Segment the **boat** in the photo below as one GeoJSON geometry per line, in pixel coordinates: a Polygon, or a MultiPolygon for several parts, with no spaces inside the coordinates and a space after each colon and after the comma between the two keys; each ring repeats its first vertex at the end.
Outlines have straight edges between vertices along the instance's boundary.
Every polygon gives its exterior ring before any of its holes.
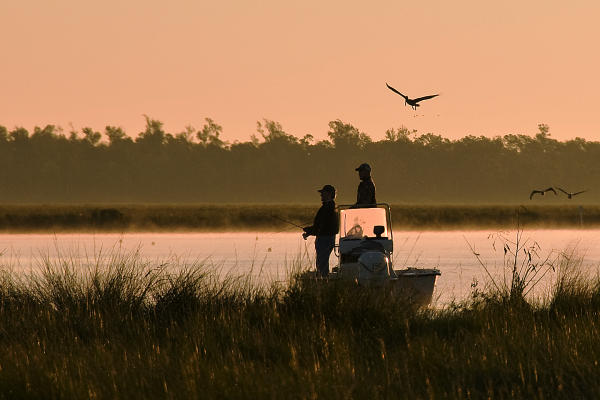
{"type": "Polygon", "coordinates": [[[372,206],[358,208],[353,205],[342,205],[338,206],[340,233],[336,236],[335,253],[338,258],[338,264],[327,279],[332,280],[351,280],[362,286],[375,287],[386,287],[416,303],[423,305],[427,305],[431,303],[436,280],[441,273],[437,268],[423,268],[409,267],[395,270],[393,261],[394,245],[390,206],[385,203],[379,203],[372,206]]]}

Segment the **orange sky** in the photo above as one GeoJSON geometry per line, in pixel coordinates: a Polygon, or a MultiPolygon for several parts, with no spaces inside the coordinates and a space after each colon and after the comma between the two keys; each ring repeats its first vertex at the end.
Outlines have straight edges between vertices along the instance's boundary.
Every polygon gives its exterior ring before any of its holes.
{"type": "Polygon", "coordinates": [[[256,121],[265,118],[279,121],[287,132],[299,136],[310,133],[320,140],[326,137],[328,121],[339,119],[353,124],[376,139],[381,139],[386,129],[403,126],[456,139],[469,134],[490,136],[511,133],[536,133],[538,123],[549,123],[552,136],[561,140],[578,136],[600,141],[599,95],[600,50],[600,2],[594,0],[460,1],[269,1],[47,0],[0,0],[0,124],[8,127],[53,124],[103,130],[106,124],[122,126],[132,137],[145,127],[142,113],[163,121],[168,132],[180,132],[188,124],[200,129],[206,116],[224,126],[224,140],[247,140],[256,130],[256,121]],[[385,81],[413,98],[438,92],[442,96],[424,102],[417,115],[385,86],[385,81]]]}

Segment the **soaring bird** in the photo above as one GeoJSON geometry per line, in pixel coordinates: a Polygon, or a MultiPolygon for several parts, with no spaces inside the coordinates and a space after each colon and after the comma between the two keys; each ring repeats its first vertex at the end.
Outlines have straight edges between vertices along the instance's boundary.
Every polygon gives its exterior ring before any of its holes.
{"type": "Polygon", "coordinates": [[[386,82],[386,86],[392,91],[398,94],[404,98],[405,100],[405,105],[407,104],[411,106],[413,110],[417,110],[415,109],[421,105],[417,104],[421,101],[433,98],[437,96],[439,96],[439,94],[425,96],[413,99],[411,99],[392,87],[388,84],[386,82]]]}
{"type": "Polygon", "coordinates": [[[566,191],[559,187],[557,188],[562,192],[567,195],[568,199],[570,199],[574,196],[585,192],[588,190],[585,190],[573,193],[569,192],[566,191]]]}
{"type": "Polygon", "coordinates": [[[558,195],[557,194],[556,190],[552,187],[549,187],[549,188],[542,190],[533,190],[530,195],[529,197],[530,199],[531,200],[535,194],[545,195],[546,192],[550,191],[554,193],[554,195],[558,195]]]}

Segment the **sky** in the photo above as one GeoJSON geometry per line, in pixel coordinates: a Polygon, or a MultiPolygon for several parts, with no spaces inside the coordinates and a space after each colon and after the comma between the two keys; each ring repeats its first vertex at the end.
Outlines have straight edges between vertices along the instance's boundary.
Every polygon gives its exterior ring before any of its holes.
{"type": "Polygon", "coordinates": [[[200,129],[208,116],[223,127],[223,139],[246,141],[256,132],[257,121],[267,119],[279,122],[287,133],[300,137],[310,133],[318,140],[327,138],[328,122],[337,119],[350,123],[379,141],[387,129],[404,127],[455,139],[470,135],[536,134],[538,123],[549,124],[551,137],[563,140],[579,137],[600,141],[599,95],[600,50],[600,2],[593,0],[558,1],[554,0],[485,1],[477,0],[365,1],[265,0],[261,1],[123,0],[0,0],[0,124],[8,128],[59,125],[66,130],[90,127],[102,131],[106,125],[120,126],[133,137],[145,128],[144,114],[163,122],[168,133],[182,132],[187,125],[200,129]],[[416,113],[385,86],[386,82],[411,98],[440,93],[439,97],[424,101],[416,113]]]}

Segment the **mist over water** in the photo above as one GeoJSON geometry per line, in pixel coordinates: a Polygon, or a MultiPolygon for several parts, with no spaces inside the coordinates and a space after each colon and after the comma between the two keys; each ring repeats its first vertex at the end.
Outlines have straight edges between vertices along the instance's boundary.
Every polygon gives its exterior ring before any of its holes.
{"type": "MultiPolygon", "coordinates": [[[[311,268],[314,264],[314,240],[305,241],[296,233],[243,232],[230,233],[137,233],[113,234],[0,234],[0,268],[20,272],[27,272],[42,265],[44,259],[75,261],[75,265],[94,265],[98,259],[115,253],[130,254],[137,252],[141,259],[157,266],[172,268],[199,263],[222,274],[241,275],[251,275],[258,283],[268,283],[274,281],[285,281],[294,268],[311,268]]],[[[506,273],[507,279],[511,271],[504,267],[503,243],[497,236],[498,232],[481,230],[477,231],[400,231],[394,232],[395,247],[393,260],[395,269],[410,267],[438,268],[442,274],[437,281],[434,296],[438,303],[445,304],[454,299],[458,300],[466,298],[475,289],[482,289],[490,280],[486,272],[473,253],[472,247],[497,282],[502,280],[506,273]]],[[[541,259],[548,257],[552,260],[564,253],[584,257],[584,272],[595,275],[600,265],[600,230],[529,230],[523,232],[523,240],[529,239],[529,243],[539,245],[536,250],[541,259]]],[[[544,295],[556,274],[551,272],[534,290],[534,295],[544,295]]],[[[514,240],[516,231],[505,231],[504,237],[514,240]]],[[[331,268],[337,264],[337,258],[333,254],[330,260],[331,268]]]]}

